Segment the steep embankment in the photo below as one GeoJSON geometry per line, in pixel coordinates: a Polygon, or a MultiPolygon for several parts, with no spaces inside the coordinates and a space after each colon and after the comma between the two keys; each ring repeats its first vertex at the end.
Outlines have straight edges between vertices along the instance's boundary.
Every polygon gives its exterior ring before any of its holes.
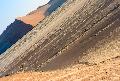
{"type": "MultiPolygon", "coordinates": [[[[92,74],[94,78],[98,72],[98,78],[100,77],[102,78],[106,74],[104,69],[103,67],[104,65],[106,70],[112,68],[113,75],[116,71],[113,70],[113,66],[119,67],[119,63],[116,62],[120,60],[115,59],[112,64],[112,61],[108,62],[108,66],[110,63],[110,67],[106,66],[105,67],[105,63],[99,65],[100,62],[103,62],[108,59],[114,58],[120,56],[119,52],[120,48],[120,5],[119,7],[120,1],[118,0],[71,0],[71,2],[67,3],[60,9],[56,12],[47,18],[40,24],[28,34],[12,48],[5,53],[7,54],[0,59],[1,75],[5,75],[14,72],[12,73],[23,70],[27,71],[32,70],[38,71],[41,70],[48,71],[40,74],[40,78],[43,74],[45,80],[50,79],[59,80],[59,76],[63,76],[63,78],[66,77],[65,79],[61,79],[61,81],[69,79],[74,79],[74,80],[81,77],[82,73],[85,72],[85,73],[84,77],[88,77],[85,75],[91,76],[87,78],[91,78],[92,74]],[[57,69],[61,69],[62,70],[50,72],[49,71],[57,69]],[[71,68],[69,69],[71,70],[66,70],[65,67],[71,68]],[[101,73],[103,73],[103,76],[100,76],[101,73]],[[77,68],[74,70],[73,66],[74,67],[77,68]],[[88,66],[91,69],[87,69],[88,66]],[[101,71],[97,71],[100,69],[101,67],[101,71]],[[71,64],[73,67],[70,67],[71,64]],[[86,69],[84,71],[83,68],[84,68],[86,69]],[[78,69],[79,67],[82,69],[78,69]],[[48,79],[47,77],[48,74],[48,79]]],[[[119,71],[119,68],[115,69],[119,71]]],[[[111,71],[107,72],[111,74],[111,71]]]]}

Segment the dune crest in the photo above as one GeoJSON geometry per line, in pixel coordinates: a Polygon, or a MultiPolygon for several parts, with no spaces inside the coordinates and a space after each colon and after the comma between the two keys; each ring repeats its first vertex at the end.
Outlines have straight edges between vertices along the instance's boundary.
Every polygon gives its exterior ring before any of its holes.
{"type": "Polygon", "coordinates": [[[41,11],[37,11],[34,13],[26,16],[20,17],[17,18],[17,19],[22,21],[27,24],[30,24],[34,27],[35,26],[41,21],[45,18],[44,13],[41,11]]]}

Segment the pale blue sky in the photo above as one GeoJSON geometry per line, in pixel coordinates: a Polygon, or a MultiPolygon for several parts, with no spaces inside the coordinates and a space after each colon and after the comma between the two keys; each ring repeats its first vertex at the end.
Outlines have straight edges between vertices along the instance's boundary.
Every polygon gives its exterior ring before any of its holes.
{"type": "Polygon", "coordinates": [[[49,0],[1,0],[0,3],[0,35],[3,31],[4,30],[5,30],[8,25],[15,20],[16,17],[22,16],[35,9],[39,6],[46,4],[49,0]]]}

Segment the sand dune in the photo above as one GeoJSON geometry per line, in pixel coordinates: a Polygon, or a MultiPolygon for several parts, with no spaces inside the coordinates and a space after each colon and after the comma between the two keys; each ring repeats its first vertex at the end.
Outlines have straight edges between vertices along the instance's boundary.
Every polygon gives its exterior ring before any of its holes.
{"type": "Polygon", "coordinates": [[[22,17],[17,18],[17,19],[22,21],[27,24],[30,24],[34,27],[35,26],[41,21],[45,18],[44,13],[41,11],[40,11],[33,13],[33,14],[22,17]]]}
{"type": "Polygon", "coordinates": [[[21,17],[19,17],[16,19],[23,21],[24,23],[32,25],[34,27],[47,16],[45,14],[47,10],[50,6],[51,5],[47,4],[42,6],[41,6],[35,10],[31,12],[25,16],[21,17]]]}
{"type": "Polygon", "coordinates": [[[65,4],[64,5],[64,6],[44,20],[43,22],[39,24],[29,33],[21,40],[15,45],[5,53],[5,55],[0,58],[1,76],[3,76],[15,73],[18,71],[20,72],[24,70],[24,72],[13,75],[6,77],[1,78],[0,80],[6,80],[4,81],[14,80],[18,81],[18,79],[21,81],[25,80],[28,81],[32,81],[30,80],[37,81],[91,81],[105,80],[110,81],[119,81],[120,79],[119,68],[120,54],[119,49],[120,51],[120,5],[119,7],[120,1],[118,0],[70,0],[72,1],[65,4]]]}

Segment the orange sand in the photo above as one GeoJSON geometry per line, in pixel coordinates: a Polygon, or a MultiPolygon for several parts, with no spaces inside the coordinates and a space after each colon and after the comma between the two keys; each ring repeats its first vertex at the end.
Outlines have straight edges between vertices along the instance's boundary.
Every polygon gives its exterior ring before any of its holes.
{"type": "Polygon", "coordinates": [[[43,12],[39,11],[36,11],[35,13],[25,16],[17,18],[17,19],[22,21],[27,24],[31,24],[33,27],[37,25],[38,23],[38,22],[42,21],[45,17],[43,12]]]}
{"type": "Polygon", "coordinates": [[[109,60],[106,61],[98,64],[96,65],[91,65],[79,64],[78,62],[78,64],[71,67],[66,68],[61,70],[57,70],[42,72],[24,72],[26,73],[22,72],[17,74],[15,74],[11,76],[0,78],[0,81],[120,81],[120,57],[119,57],[109,60]]]}

